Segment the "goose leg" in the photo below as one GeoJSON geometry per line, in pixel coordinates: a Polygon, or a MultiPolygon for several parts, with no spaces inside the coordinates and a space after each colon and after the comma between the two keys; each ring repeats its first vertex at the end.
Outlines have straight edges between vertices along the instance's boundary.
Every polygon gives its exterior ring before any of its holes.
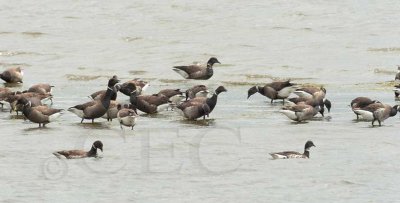
{"type": "Polygon", "coordinates": [[[85,118],[82,118],[81,123],[83,123],[84,119],[85,118]]]}
{"type": "Polygon", "coordinates": [[[381,122],[382,121],[378,120],[379,126],[381,126],[381,122]]]}
{"type": "Polygon", "coordinates": [[[120,127],[122,131],[123,129],[122,124],[120,122],[120,127]]]}
{"type": "Polygon", "coordinates": [[[375,120],[372,121],[372,125],[374,128],[374,124],[375,120]]]}
{"type": "Polygon", "coordinates": [[[131,129],[132,131],[134,128],[134,126],[132,126],[131,129]]]}
{"type": "Polygon", "coordinates": [[[40,122],[39,124],[39,128],[41,128],[42,127],[40,122]]]}
{"type": "Polygon", "coordinates": [[[285,99],[283,99],[283,105],[285,103],[285,99]]]}
{"type": "Polygon", "coordinates": [[[94,119],[92,119],[92,123],[94,123],[94,119]]]}
{"type": "Polygon", "coordinates": [[[359,116],[360,115],[356,114],[357,118],[357,120],[359,120],[359,116]]]}
{"type": "Polygon", "coordinates": [[[273,99],[272,98],[270,103],[272,104],[273,103],[273,99]]]}

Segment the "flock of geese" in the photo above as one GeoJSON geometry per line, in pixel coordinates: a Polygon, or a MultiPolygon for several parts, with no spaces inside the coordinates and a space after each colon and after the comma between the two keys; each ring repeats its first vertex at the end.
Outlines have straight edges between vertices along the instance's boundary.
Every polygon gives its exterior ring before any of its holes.
{"type": "MultiPolygon", "coordinates": [[[[117,76],[114,76],[108,80],[107,89],[98,91],[90,95],[91,101],[68,108],[68,111],[73,113],[79,117],[81,123],[85,120],[89,120],[93,123],[95,119],[102,118],[112,121],[114,119],[118,119],[121,129],[125,126],[134,129],[138,116],[138,110],[148,114],[155,114],[170,109],[178,112],[187,119],[192,120],[208,117],[216,106],[219,94],[228,90],[221,85],[211,93],[205,85],[198,85],[188,88],[185,92],[178,89],[164,89],[155,94],[149,95],[143,94],[149,86],[148,82],[138,79],[129,80],[121,84],[117,76]],[[129,103],[117,103],[117,91],[129,97],[129,103]]],[[[253,86],[248,91],[248,99],[257,92],[270,99],[271,103],[275,100],[283,100],[284,105],[279,112],[296,122],[303,122],[311,119],[319,114],[324,118],[325,107],[329,113],[333,104],[326,97],[326,89],[322,87],[303,87],[288,80],[286,81],[277,81],[260,86],[253,86]],[[289,97],[296,94],[296,97],[289,97]]],[[[10,112],[22,113],[26,119],[43,127],[55,120],[64,113],[64,109],[56,109],[42,103],[49,99],[52,105],[52,85],[42,83],[31,86],[28,90],[20,91],[13,91],[8,88],[0,88],[0,105],[3,110],[5,102],[10,104],[10,112]]],[[[363,120],[371,122],[374,127],[376,121],[379,125],[388,118],[395,116],[400,109],[398,105],[391,106],[366,97],[358,97],[351,101],[350,105],[358,120],[361,116],[363,120]]],[[[206,80],[212,77],[214,73],[213,68],[214,64],[220,63],[217,58],[211,57],[205,65],[195,64],[184,66],[176,66],[172,69],[186,79],[206,80]]],[[[93,157],[97,156],[97,149],[103,150],[103,142],[95,141],[89,151],[77,150],[58,151],[53,153],[56,157],[76,158],[93,157]]],[[[309,149],[316,146],[312,141],[306,141],[303,153],[287,151],[270,154],[273,159],[300,158],[309,158],[309,149]]],[[[6,69],[0,76],[7,83],[23,83],[23,71],[19,67],[6,69]]],[[[397,98],[400,94],[400,85],[396,85],[394,91],[397,98]]],[[[400,80],[400,65],[399,72],[396,76],[396,80],[400,80]]]]}

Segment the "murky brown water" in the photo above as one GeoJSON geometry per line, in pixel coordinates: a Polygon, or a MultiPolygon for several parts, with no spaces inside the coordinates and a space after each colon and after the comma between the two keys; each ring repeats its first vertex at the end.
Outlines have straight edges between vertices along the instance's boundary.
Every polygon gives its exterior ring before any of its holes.
{"type": "MultiPolygon", "coordinates": [[[[1,2],[0,16],[3,20],[0,27],[0,65],[2,70],[12,66],[22,66],[25,71],[25,83],[11,88],[18,90],[40,82],[47,82],[54,85],[54,107],[65,108],[87,101],[87,95],[104,88],[108,77],[116,74],[123,80],[139,78],[150,81],[149,93],[154,93],[163,88],[186,88],[199,83],[215,88],[223,84],[229,91],[221,94],[216,108],[208,120],[194,122],[185,120],[175,112],[164,112],[157,115],[141,116],[134,131],[121,131],[117,121],[109,122],[99,119],[96,124],[80,124],[77,116],[67,112],[56,122],[38,130],[37,125],[16,118],[5,111],[0,113],[0,168],[0,200],[4,202],[129,202],[221,202],[393,202],[398,200],[399,170],[399,116],[387,120],[382,128],[371,128],[369,123],[354,121],[355,116],[348,107],[350,100],[358,96],[368,96],[390,104],[396,104],[391,90],[399,54],[399,7],[396,1],[343,1],[327,2],[316,0],[299,1],[283,0],[241,2],[204,0],[195,2],[125,1],[98,2],[94,1],[43,1],[1,2]],[[293,123],[277,112],[283,104],[279,103],[271,104],[259,95],[246,99],[249,86],[289,77],[297,83],[324,85],[333,104],[330,120],[318,118],[305,124],[293,123]],[[206,61],[211,56],[216,56],[223,64],[215,66],[215,75],[208,81],[185,81],[170,68],[175,65],[206,61]],[[81,148],[89,148],[97,138],[104,142],[103,158],[79,160],[59,160],[51,154],[55,150],[81,148]],[[305,141],[311,139],[318,147],[311,149],[311,160],[270,160],[268,153],[283,150],[302,151],[305,141]]],[[[127,101],[127,97],[120,95],[118,100],[127,101]]]]}

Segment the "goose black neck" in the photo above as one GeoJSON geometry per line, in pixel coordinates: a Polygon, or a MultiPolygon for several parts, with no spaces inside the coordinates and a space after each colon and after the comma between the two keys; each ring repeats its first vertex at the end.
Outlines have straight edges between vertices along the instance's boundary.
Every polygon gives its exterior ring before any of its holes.
{"type": "Polygon", "coordinates": [[[265,94],[263,90],[265,88],[262,86],[256,86],[257,90],[257,92],[265,96],[265,94]]]}
{"type": "Polygon", "coordinates": [[[87,156],[89,157],[93,157],[97,155],[97,150],[93,145],[90,150],[90,151],[87,152],[87,156]]]}
{"type": "Polygon", "coordinates": [[[104,105],[104,108],[108,109],[110,105],[110,101],[112,97],[115,93],[110,87],[108,87],[104,97],[102,101],[101,100],[103,107],[104,105]]]}
{"type": "Polygon", "coordinates": [[[137,103],[137,93],[135,92],[133,93],[131,93],[130,98],[130,100],[131,104],[136,105],[137,103]]]}
{"type": "Polygon", "coordinates": [[[218,96],[215,92],[212,97],[207,99],[206,102],[207,104],[210,108],[210,112],[212,112],[217,103],[217,100],[218,96]]]}
{"type": "Polygon", "coordinates": [[[310,154],[310,153],[306,148],[303,154],[308,158],[309,158],[310,154]]]}

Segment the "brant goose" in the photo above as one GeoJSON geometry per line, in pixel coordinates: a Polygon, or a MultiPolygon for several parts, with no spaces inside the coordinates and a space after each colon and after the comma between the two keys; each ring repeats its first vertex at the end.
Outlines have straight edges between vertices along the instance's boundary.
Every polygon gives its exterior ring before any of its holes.
{"type": "Polygon", "coordinates": [[[45,127],[45,125],[49,123],[54,121],[56,119],[61,115],[62,109],[56,109],[50,108],[46,106],[40,106],[32,107],[31,102],[27,99],[23,97],[18,100],[17,104],[19,104],[23,105],[23,109],[22,111],[25,117],[29,120],[34,123],[38,123],[40,128],[41,126],[45,127]]]}
{"type": "Polygon", "coordinates": [[[322,87],[319,88],[315,87],[305,87],[301,88],[295,90],[297,91],[292,92],[302,98],[306,98],[309,99],[314,98],[321,99],[325,98],[326,93],[326,89],[322,87]]]}
{"type": "Polygon", "coordinates": [[[307,141],[304,148],[304,153],[294,152],[296,151],[287,151],[274,153],[270,153],[273,159],[283,159],[300,158],[310,158],[310,153],[309,151],[311,147],[316,147],[312,141],[307,141]]]}
{"type": "Polygon", "coordinates": [[[23,105],[17,105],[17,101],[22,98],[25,98],[31,101],[31,107],[43,105],[42,104],[42,100],[51,98],[50,94],[49,93],[45,94],[41,94],[33,92],[16,92],[9,94],[5,100],[5,101],[9,102],[10,106],[10,113],[12,113],[12,111],[16,111],[18,116],[18,111],[22,111],[22,109],[23,105]]]}
{"type": "Polygon", "coordinates": [[[299,102],[299,103],[295,105],[291,105],[283,107],[279,112],[285,115],[290,119],[294,121],[301,122],[307,120],[309,120],[315,116],[320,110],[320,104],[321,103],[316,100],[310,100],[307,102],[299,102]]]}
{"type": "Polygon", "coordinates": [[[23,76],[23,72],[21,68],[19,67],[15,68],[10,68],[6,70],[2,73],[0,74],[0,78],[4,80],[7,83],[22,83],[23,76]]]}
{"type": "Polygon", "coordinates": [[[169,98],[162,94],[144,95],[140,95],[140,97],[135,89],[131,94],[130,99],[131,104],[136,108],[143,112],[147,113],[148,114],[152,114],[160,112],[167,109],[170,105],[169,102],[169,98]]]}
{"type": "Polygon", "coordinates": [[[46,83],[40,83],[38,84],[33,85],[26,91],[29,92],[35,92],[41,94],[51,93],[52,91],[52,87],[55,87],[51,85],[46,83]]]}
{"type": "Polygon", "coordinates": [[[90,150],[86,152],[87,151],[81,150],[66,150],[54,152],[53,155],[54,155],[58,158],[60,158],[64,157],[68,159],[73,159],[91,157],[97,157],[97,149],[101,149],[99,150],[103,151],[103,144],[100,140],[94,142],[90,150]]]}
{"type": "Polygon", "coordinates": [[[361,115],[364,119],[368,121],[372,121],[372,126],[374,126],[374,121],[378,121],[380,127],[382,122],[388,118],[391,117],[395,116],[400,109],[400,105],[394,105],[393,107],[389,105],[380,103],[372,103],[365,107],[358,109],[354,109],[355,113],[361,115]]]}
{"type": "Polygon", "coordinates": [[[174,66],[173,69],[176,72],[180,74],[183,78],[187,79],[206,80],[212,77],[213,75],[213,65],[216,63],[220,63],[217,58],[213,57],[211,57],[208,61],[206,66],[200,65],[201,64],[196,64],[185,66],[174,66]]]}
{"type": "Polygon", "coordinates": [[[165,89],[158,92],[158,94],[160,94],[164,95],[169,98],[169,102],[171,103],[171,106],[175,106],[181,102],[185,97],[184,95],[183,97],[183,92],[178,89],[165,89]]]}
{"type": "Polygon", "coordinates": [[[400,65],[398,65],[398,72],[395,77],[395,81],[399,81],[400,79],[400,65]]]}
{"type": "Polygon", "coordinates": [[[215,92],[212,97],[208,98],[202,97],[197,97],[193,99],[186,101],[183,102],[176,107],[181,110],[184,117],[188,118],[186,119],[194,120],[198,118],[203,117],[205,120],[205,116],[212,112],[215,107],[217,103],[218,96],[221,92],[225,92],[227,91],[224,86],[219,86],[215,91],[215,92]]]}
{"type": "Polygon", "coordinates": [[[117,108],[118,108],[117,118],[118,118],[120,125],[121,129],[123,129],[123,126],[131,127],[132,131],[136,123],[136,122],[138,116],[137,112],[133,109],[131,108],[134,106],[123,106],[119,104],[117,108]]]}
{"type": "Polygon", "coordinates": [[[136,90],[138,95],[140,95],[144,93],[149,86],[149,83],[142,80],[138,78],[131,80],[126,82],[122,84],[119,91],[127,96],[130,96],[131,92],[132,92],[135,90],[136,90]]]}
{"type": "Polygon", "coordinates": [[[294,98],[287,99],[289,100],[290,105],[300,104],[298,103],[304,102],[304,103],[309,105],[313,105],[315,101],[319,103],[320,109],[319,113],[324,117],[325,108],[323,107],[326,107],[328,111],[329,114],[331,107],[332,103],[327,99],[321,99],[317,100],[313,98],[314,99],[309,99],[298,97],[294,98]]]}
{"type": "Polygon", "coordinates": [[[109,107],[107,111],[102,117],[103,118],[108,120],[106,121],[111,121],[116,118],[117,118],[118,108],[116,107],[120,104],[116,101],[112,100],[111,99],[109,107]]]}
{"type": "Polygon", "coordinates": [[[110,102],[112,97],[117,93],[117,88],[115,87],[116,85],[119,81],[118,79],[113,77],[108,82],[108,87],[105,96],[99,100],[96,100],[92,101],[79,105],[73,106],[75,107],[71,107],[67,110],[75,114],[79,117],[81,118],[81,123],[82,123],[84,119],[91,119],[93,124],[94,123],[94,119],[101,117],[108,111],[111,102],[110,102]]]}
{"type": "Polygon", "coordinates": [[[273,103],[273,100],[280,99],[284,100],[297,88],[296,84],[290,83],[290,79],[286,81],[280,81],[269,83],[264,86],[255,86],[251,87],[248,91],[248,95],[247,99],[248,99],[254,94],[258,92],[262,95],[267,97],[267,98],[271,99],[271,103],[273,103]]]}
{"type": "Polygon", "coordinates": [[[195,98],[196,97],[207,97],[208,93],[209,93],[208,88],[204,85],[197,85],[185,91],[186,100],[195,98]]]}
{"type": "Polygon", "coordinates": [[[357,120],[359,120],[359,115],[361,115],[354,110],[356,110],[364,108],[369,105],[373,103],[379,103],[381,102],[374,100],[369,99],[371,98],[365,97],[358,97],[354,99],[351,102],[350,106],[352,110],[356,115],[357,116],[357,120]]]}

